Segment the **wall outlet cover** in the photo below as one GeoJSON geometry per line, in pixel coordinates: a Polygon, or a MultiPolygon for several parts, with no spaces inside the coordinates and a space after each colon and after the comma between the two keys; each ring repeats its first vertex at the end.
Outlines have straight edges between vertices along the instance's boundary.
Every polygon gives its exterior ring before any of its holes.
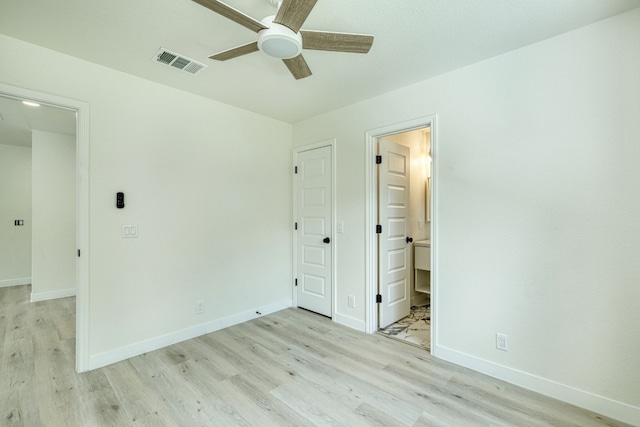
{"type": "Polygon", "coordinates": [[[507,351],[508,347],[507,334],[497,333],[496,336],[496,348],[500,350],[507,351]]]}
{"type": "Polygon", "coordinates": [[[348,306],[352,308],[355,308],[355,296],[353,295],[349,295],[348,298],[348,306]]]}
{"type": "Polygon", "coordinates": [[[196,314],[200,314],[204,313],[204,307],[205,303],[204,300],[200,300],[196,302],[196,314]]]}

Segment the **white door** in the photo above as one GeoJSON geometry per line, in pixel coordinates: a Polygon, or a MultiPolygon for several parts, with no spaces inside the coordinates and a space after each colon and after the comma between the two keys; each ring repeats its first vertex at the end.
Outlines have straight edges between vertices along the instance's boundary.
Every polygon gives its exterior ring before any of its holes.
{"type": "Polygon", "coordinates": [[[381,139],[378,144],[378,153],[381,157],[381,162],[378,166],[379,184],[378,190],[379,210],[378,223],[382,229],[378,235],[379,261],[379,287],[378,291],[381,296],[378,313],[379,328],[383,328],[400,319],[409,315],[410,309],[409,243],[407,238],[409,207],[409,193],[410,153],[409,148],[387,140],[381,139]]]}
{"type": "Polygon", "coordinates": [[[333,222],[332,213],[332,146],[326,146],[320,148],[299,152],[296,156],[296,215],[297,229],[296,233],[297,275],[297,306],[330,317],[332,316],[332,226],[333,222]]]}

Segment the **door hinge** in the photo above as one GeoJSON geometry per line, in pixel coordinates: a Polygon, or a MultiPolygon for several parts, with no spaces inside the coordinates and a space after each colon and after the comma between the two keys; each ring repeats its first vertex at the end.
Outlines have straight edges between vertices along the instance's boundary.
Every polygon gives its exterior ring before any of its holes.
{"type": "Polygon", "coordinates": [[[77,256],[80,257],[81,256],[81,252],[79,248],[77,251],[77,256]]]}
{"type": "Polygon", "coordinates": [[[382,296],[381,294],[377,294],[376,297],[376,303],[382,303],[382,296]]]}
{"type": "Polygon", "coordinates": [[[298,172],[298,168],[296,165],[294,168],[294,173],[297,174],[298,172]]]}
{"type": "Polygon", "coordinates": [[[382,156],[380,155],[376,155],[376,164],[381,164],[382,162],[382,156]]]}
{"type": "Polygon", "coordinates": [[[378,234],[382,233],[382,226],[380,225],[376,225],[376,234],[378,234]]]}
{"type": "Polygon", "coordinates": [[[295,285],[297,288],[298,284],[298,280],[296,277],[295,281],[295,285]]]}
{"type": "Polygon", "coordinates": [[[295,230],[298,230],[298,224],[296,221],[295,226],[295,230]]]}

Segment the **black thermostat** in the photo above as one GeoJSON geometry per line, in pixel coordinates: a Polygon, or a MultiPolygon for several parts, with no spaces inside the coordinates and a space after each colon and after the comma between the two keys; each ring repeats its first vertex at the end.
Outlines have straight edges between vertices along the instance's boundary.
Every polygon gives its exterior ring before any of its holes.
{"type": "Polygon", "coordinates": [[[125,207],[124,198],[124,193],[122,192],[118,192],[116,196],[116,207],[119,209],[121,209],[125,207]]]}

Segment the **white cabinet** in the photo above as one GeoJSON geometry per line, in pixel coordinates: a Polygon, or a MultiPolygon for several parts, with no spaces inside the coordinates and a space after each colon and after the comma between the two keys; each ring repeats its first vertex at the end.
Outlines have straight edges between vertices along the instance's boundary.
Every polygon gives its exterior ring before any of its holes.
{"type": "Polygon", "coordinates": [[[430,281],[431,277],[431,244],[430,240],[422,240],[414,242],[414,270],[415,278],[414,282],[416,291],[431,294],[431,289],[430,281]]]}

